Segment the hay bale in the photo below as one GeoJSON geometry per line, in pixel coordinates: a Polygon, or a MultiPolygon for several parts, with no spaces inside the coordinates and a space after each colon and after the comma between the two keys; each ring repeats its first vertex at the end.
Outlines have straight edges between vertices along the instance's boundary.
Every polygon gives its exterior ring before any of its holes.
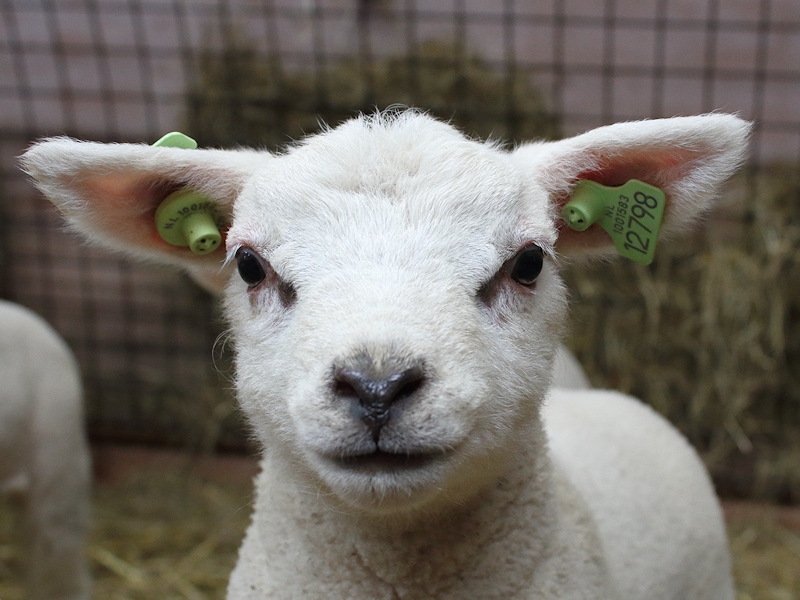
{"type": "Polygon", "coordinates": [[[577,354],[595,385],[619,389],[639,396],[676,424],[700,450],[723,492],[797,502],[800,498],[800,288],[800,187],[790,171],[779,169],[744,175],[730,184],[727,204],[685,241],[661,244],[655,262],[647,268],[625,261],[572,267],[566,274],[572,297],[572,332],[568,343],[577,354]]]}
{"type": "Polygon", "coordinates": [[[235,34],[227,34],[222,49],[208,49],[199,56],[197,72],[193,78],[196,83],[187,96],[186,131],[203,146],[265,146],[273,150],[296,138],[319,131],[322,122],[333,126],[361,112],[369,113],[398,104],[429,110],[433,115],[452,121],[464,130],[482,138],[513,139],[553,138],[558,136],[559,119],[546,109],[541,95],[531,83],[531,74],[521,70],[504,73],[498,72],[479,59],[459,52],[454,45],[437,42],[422,43],[412,54],[365,63],[351,57],[316,68],[285,68],[279,56],[259,56],[251,45],[235,34]]]}

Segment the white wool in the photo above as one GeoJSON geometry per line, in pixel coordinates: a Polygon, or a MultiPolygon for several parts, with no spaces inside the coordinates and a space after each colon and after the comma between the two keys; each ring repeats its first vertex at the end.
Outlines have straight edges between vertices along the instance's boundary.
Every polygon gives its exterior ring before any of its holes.
{"type": "Polygon", "coordinates": [[[0,489],[23,495],[23,529],[26,545],[23,555],[26,563],[26,594],[33,600],[87,600],[90,596],[90,580],[84,545],[89,523],[90,459],[83,429],[82,391],[77,366],[68,347],[47,323],[29,310],[9,302],[0,301],[0,447],[0,489]]]}
{"type": "Polygon", "coordinates": [[[667,195],[664,232],[677,232],[706,210],[721,182],[740,164],[745,151],[748,124],[730,115],[710,115],[614,125],[563,141],[525,145],[512,151],[470,140],[448,125],[411,111],[358,118],[305,140],[282,155],[93,144],[63,139],[38,143],[22,158],[26,169],[75,226],[100,243],[204,272],[206,285],[214,290],[226,278],[225,307],[236,349],[237,397],[264,449],[255,510],[229,586],[228,600],[272,598],[575,598],[720,599],[733,597],[728,554],[720,510],[706,473],[684,439],[655,413],[619,393],[591,391],[580,369],[563,354],[550,389],[566,314],[566,292],[559,275],[561,257],[607,253],[611,241],[597,226],[579,234],[563,227],[557,216],[576,180],[586,178],[616,186],[633,177],[661,187],[667,195]],[[184,185],[202,188],[227,211],[227,263],[217,253],[201,258],[162,242],[154,233],[152,214],[167,191],[184,185]],[[544,265],[536,283],[526,288],[510,278],[514,256],[533,245],[543,249],[544,265]],[[231,272],[242,248],[261,258],[266,279],[251,288],[231,272]],[[385,407],[369,399],[401,380],[385,407]]]}
{"type": "Polygon", "coordinates": [[[565,348],[565,347],[558,345],[553,366],[552,384],[554,388],[569,390],[591,389],[591,384],[579,361],[565,348]]]}

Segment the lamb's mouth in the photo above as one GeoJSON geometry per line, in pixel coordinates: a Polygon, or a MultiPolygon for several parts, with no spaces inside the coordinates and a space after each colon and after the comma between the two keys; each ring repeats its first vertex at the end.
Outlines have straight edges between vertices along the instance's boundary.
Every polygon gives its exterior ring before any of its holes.
{"type": "Polygon", "coordinates": [[[441,460],[446,454],[442,452],[430,453],[393,453],[379,450],[370,453],[336,457],[330,459],[341,468],[362,473],[394,472],[415,470],[427,467],[441,460]]]}

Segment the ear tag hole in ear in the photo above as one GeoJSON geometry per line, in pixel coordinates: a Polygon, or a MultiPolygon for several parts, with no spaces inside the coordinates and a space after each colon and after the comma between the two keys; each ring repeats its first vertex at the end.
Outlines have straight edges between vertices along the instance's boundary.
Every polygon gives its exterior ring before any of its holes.
{"type": "MultiPolygon", "coordinates": [[[[188,246],[193,253],[201,255],[211,253],[220,246],[222,239],[218,225],[215,221],[214,203],[207,197],[190,189],[184,189],[169,195],[159,206],[155,214],[155,220],[158,232],[165,241],[176,246],[188,246]]],[[[186,149],[194,149],[198,147],[195,140],[179,132],[170,132],[152,145],[158,147],[172,147],[186,149]]]]}
{"type": "Polygon", "coordinates": [[[648,265],[653,261],[658,234],[662,221],[666,197],[661,189],[637,180],[633,179],[618,187],[610,187],[588,180],[580,180],[574,188],[572,197],[562,210],[562,217],[571,230],[584,231],[596,223],[610,235],[619,254],[641,264],[648,265]]]}

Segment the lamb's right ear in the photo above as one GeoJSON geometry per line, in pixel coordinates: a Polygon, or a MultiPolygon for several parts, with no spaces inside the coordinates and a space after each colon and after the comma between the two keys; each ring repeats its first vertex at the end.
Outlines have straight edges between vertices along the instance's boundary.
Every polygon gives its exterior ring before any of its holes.
{"type": "MultiPolygon", "coordinates": [[[[59,208],[73,227],[90,239],[111,248],[124,251],[134,256],[182,266],[209,289],[215,292],[221,283],[219,273],[224,260],[224,250],[219,250],[203,256],[193,254],[188,248],[171,245],[162,239],[155,226],[155,210],[168,195],[183,188],[189,188],[205,195],[213,201],[222,220],[229,222],[234,201],[244,183],[270,156],[267,152],[187,149],[168,147],[154,147],[142,144],[106,144],[78,141],[67,138],[54,138],[36,143],[21,158],[22,166],[43,193],[59,208]]],[[[224,240],[225,230],[221,231],[224,240]]]]}

